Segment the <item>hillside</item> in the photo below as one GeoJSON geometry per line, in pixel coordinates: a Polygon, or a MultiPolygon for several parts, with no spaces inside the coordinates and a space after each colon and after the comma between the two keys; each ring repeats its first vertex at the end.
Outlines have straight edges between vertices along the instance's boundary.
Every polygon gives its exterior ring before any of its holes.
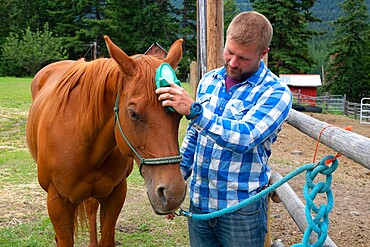
{"type": "MultiPolygon", "coordinates": [[[[316,0],[315,4],[314,5],[311,10],[312,11],[314,16],[322,20],[322,24],[316,26],[319,30],[323,26],[327,26],[327,23],[336,19],[341,16],[342,12],[340,7],[338,4],[344,1],[342,0],[316,0]]],[[[251,4],[249,0],[236,0],[238,6],[241,11],[251,10],[252,8],[251,4]]],[[[370,13],[370,0],[366,0],[367,5],[369,10],[369,15],[370,13]]]]}

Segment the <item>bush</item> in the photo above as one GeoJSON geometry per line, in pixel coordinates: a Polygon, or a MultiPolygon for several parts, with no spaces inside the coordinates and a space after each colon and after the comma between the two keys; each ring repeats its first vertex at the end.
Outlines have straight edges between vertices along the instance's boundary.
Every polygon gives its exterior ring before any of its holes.
{"type": "Polygon", "coordinates": [[[44,31],[37,30],[36,32],[32,32],[29,27],[20,35],[14,33],[10,33],[2,47],[2,55],[0,67],[1,69],[1,74],[5,76],[15,76],[19,77],[24,76],[31,76],[33,75],[46,64],[54,61],[66,59],[68,57],[66,51],[62,46],[60,38],[52,36],[52,32],[49,29],[47,23],[44,27],[44,31]]]}

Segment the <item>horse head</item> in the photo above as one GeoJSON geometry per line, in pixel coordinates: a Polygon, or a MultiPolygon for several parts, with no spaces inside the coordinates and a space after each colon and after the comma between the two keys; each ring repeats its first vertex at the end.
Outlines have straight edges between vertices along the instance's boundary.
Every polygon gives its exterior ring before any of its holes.
{"type": "Polygon", "coordinates": [[[135,159],[140,168],[140,172],[144,178],[148,196],[154,210],[158,214],[164,214],[175,211],[181,204],[185,197],[186,191],[186,184],[181,174],[179,164],[181,156],[179,156],[178,131],[181,115],[175,112],[169,111],[162,107],[155,93],[155,70],[159,67],[161,63],[166,62],[175,68],[182,56],[182,39],[176,41],[171,47],[166,58],[162,60],[149,56],[142,55],[133,57],[129,56],[117,46],[105,35],[106,43],[111,57],[119,66],[124,78],[118,88],[115,110],[115,136],[118,147],[122,153],[135,159]]]}

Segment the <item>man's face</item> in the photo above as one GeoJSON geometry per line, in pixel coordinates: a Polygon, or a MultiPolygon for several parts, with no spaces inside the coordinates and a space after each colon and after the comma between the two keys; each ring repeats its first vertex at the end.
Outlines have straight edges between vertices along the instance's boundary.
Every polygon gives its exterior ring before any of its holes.
{"type": "Polygon", "coordinates": [[[231,39],[227,39],[224,50],[224,59],[227,72],[227,75],[231,78],[239,81],[243,81],[247,79],[254,73],[258,70],[262,57],[267,53],[268,49],[262,53],[257,50],[258,44],[250,44],[246,45],[240,44],[231,39]]]}

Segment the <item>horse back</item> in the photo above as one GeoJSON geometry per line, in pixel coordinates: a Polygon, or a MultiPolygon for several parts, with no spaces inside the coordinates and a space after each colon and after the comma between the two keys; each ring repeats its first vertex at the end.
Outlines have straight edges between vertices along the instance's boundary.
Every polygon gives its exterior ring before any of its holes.
{"type": "Polygon", "coordinates": [[[56,82],[68,69],[72,67],[72,65],[77,61],[71,60],[62,60],[64,61],[59,61],[48,65],[43,68],[37,73],[32,81],[31,85],[31,89],[32,99],[34,100],[36,96],[43,87],[46,84],[50,82],[56,82]]]}

